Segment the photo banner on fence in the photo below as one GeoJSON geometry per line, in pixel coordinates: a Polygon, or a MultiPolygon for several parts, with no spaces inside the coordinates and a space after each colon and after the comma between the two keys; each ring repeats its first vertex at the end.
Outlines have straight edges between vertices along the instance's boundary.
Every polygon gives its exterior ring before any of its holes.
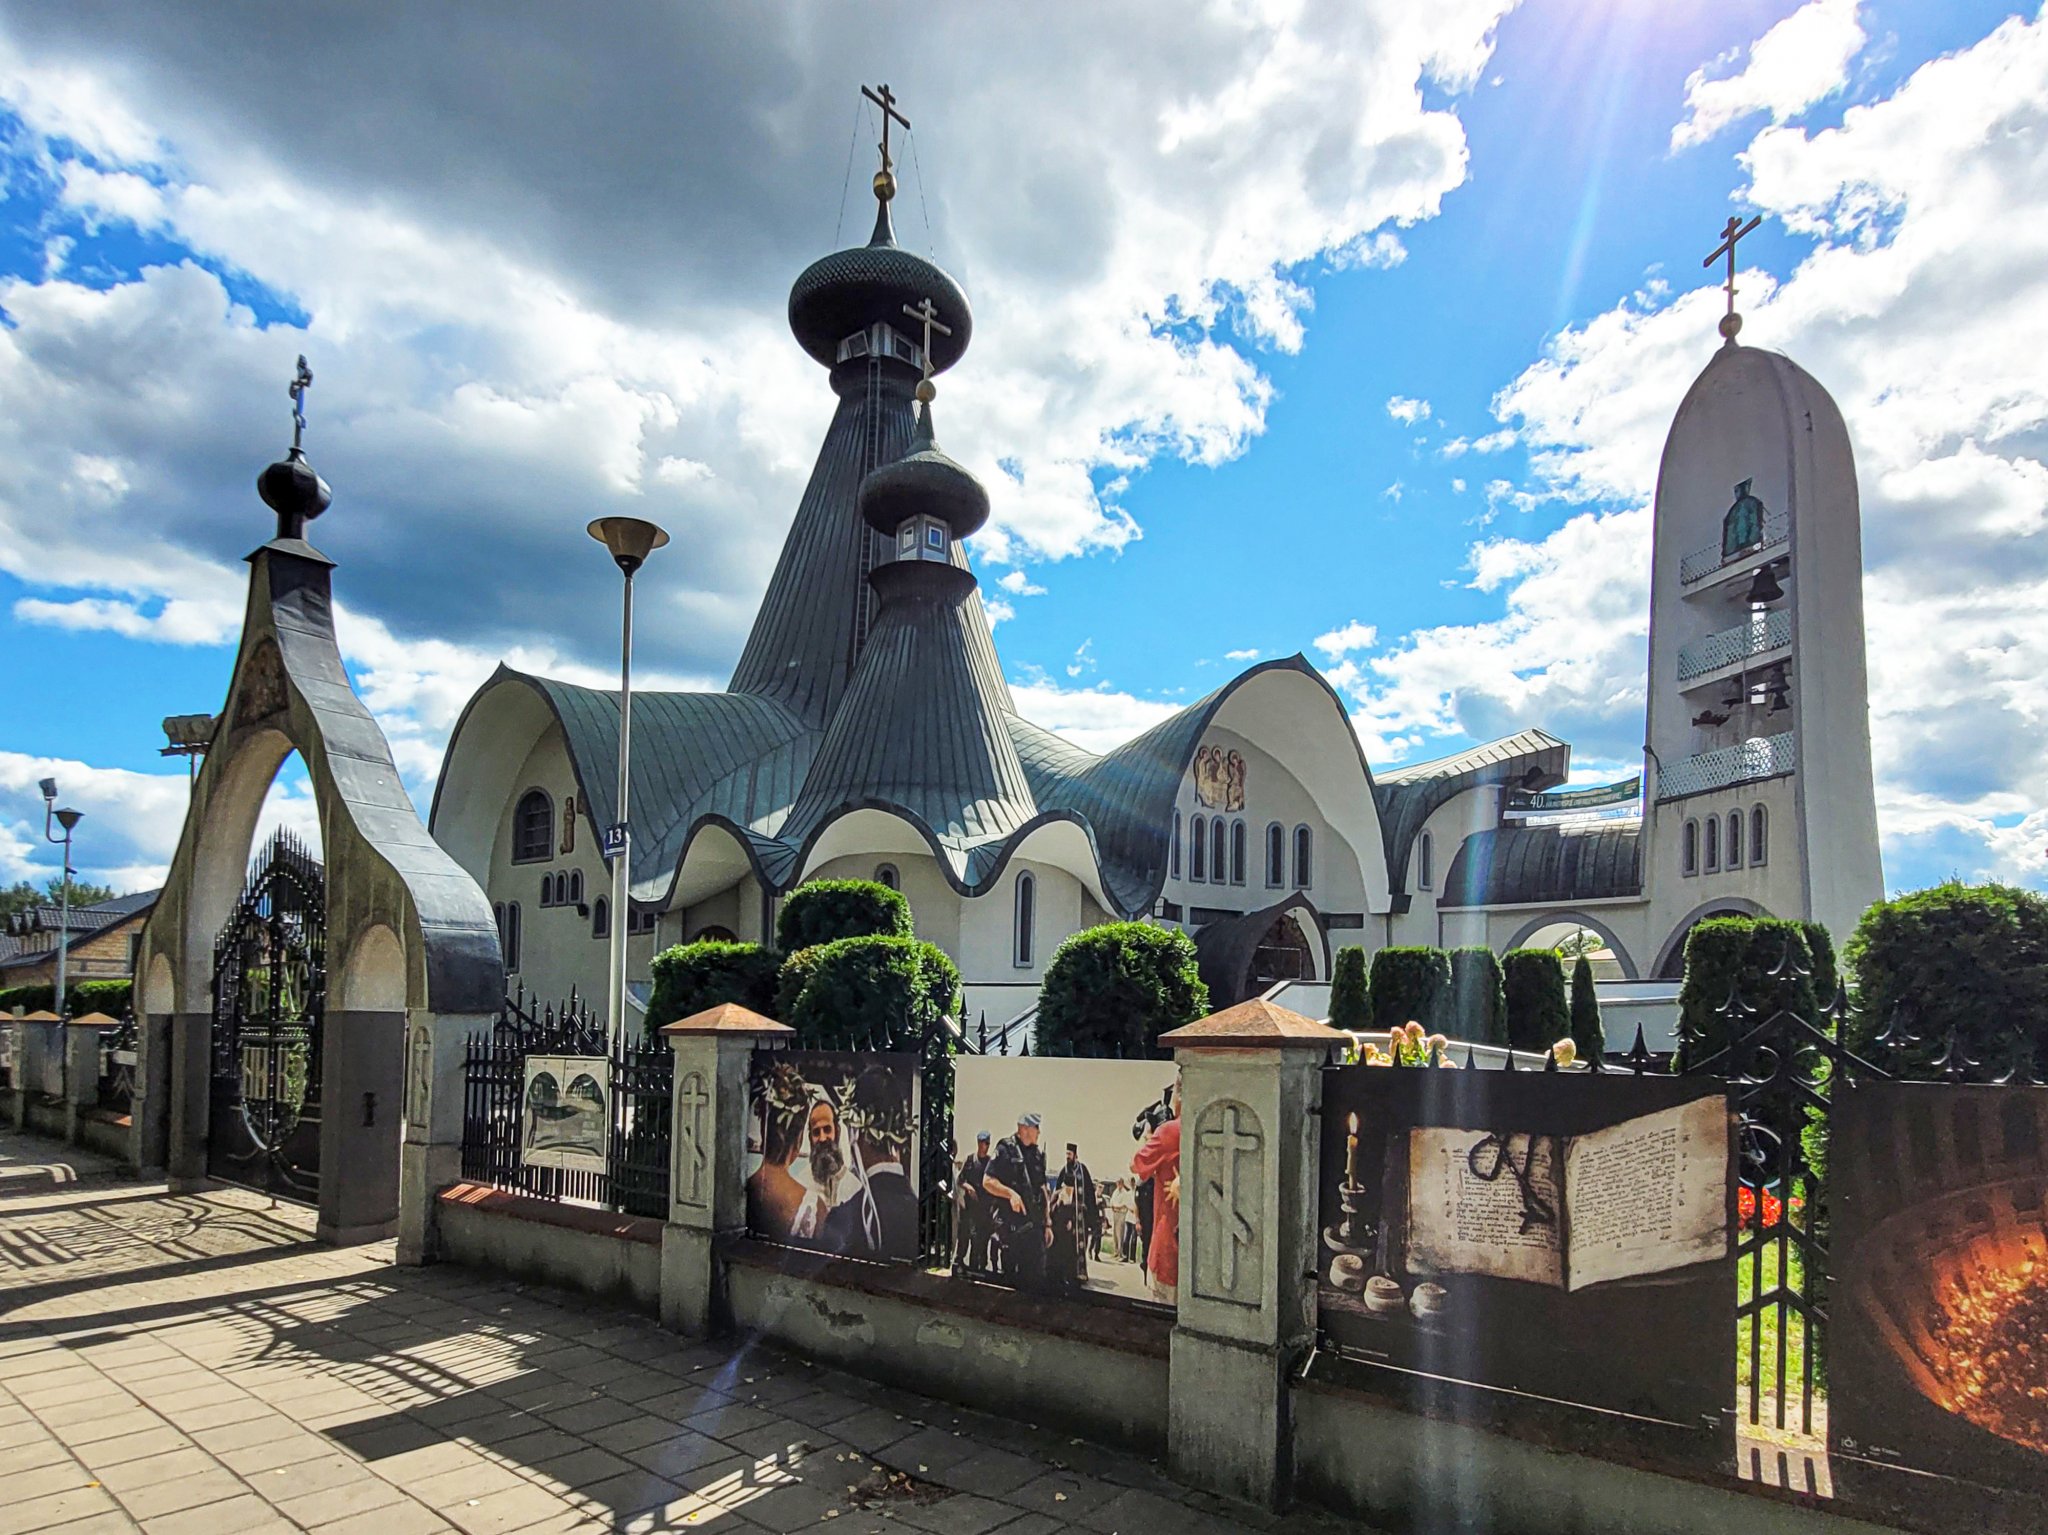
{"type": "Polygon", "coordinates": [[[1319,1313],[1323,1332],[1349,1357],[1445,1380],[1521,1392],[1722,1433],[1732,1419],[1735,1378],[1735,1284],[1730,1241],[1734,1208],[1733,1117],[1719,1080],[1357,1066],[1333,1070],[1325,1078],[1320,1165],[1319,1313]]]}
{"type": "Polygon", "coordinates": [[[1175,1100],[1176,1068],[1171,1061],[968,1056],[956,1062],[954,1122],[956,1200],[952,1262],[956,1273],[1041,1293],[1084,1293],[1173,1305],[1178,1275],[1179,1126],[1175,1100]]]}
{"type": "Polygon", "coordinates": [[[1838,1084],[1831,1108],[1831,1210],[1830,1405],[1837,1490],[1899,1508],[1930,1495],[1923,1472],[2048,1498],[2048,1229],[2048,1088],[1858,1081],[1838,1084]]]}
{"type": "Polygon", "coordinates": [[[749,1233],[770,1241],[875,1261],[911,1263],[919,1257],[918,1120],[918,1056],[907,1052],[758,1050],[751,1056],[746,1169],[747,1212],[749,1233]]]}
{"type": "Polygon", "coordinates": [[[611,1118],[609,1061],[601,1057],[529,1054],[525,1058],[521,1118],[521,1157],[523,1165],[603,1172],[607,1169],[611,1118]]]}

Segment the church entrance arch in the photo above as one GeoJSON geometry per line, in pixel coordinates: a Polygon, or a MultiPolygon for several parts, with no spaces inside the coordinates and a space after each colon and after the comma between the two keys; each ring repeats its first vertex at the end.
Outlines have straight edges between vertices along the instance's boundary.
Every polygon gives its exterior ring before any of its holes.
{"type": "Polygon", "coordinates": [[[1244,991],[1244,995],[1257,996],[1283,981],[1316,979],[1315,955],[1293,912],[1287,911],[1277,916],[1259,939],[1252,953],[1244,991]]]}
{"type": "Polygon", "coordinates": [[[321,1121],[327,978],[325,879],[319,860],[287,831],[275,833],[215,944],[207,1156],[208,1175],[295,1200],[318,1200],[321,1168],[321,1121]]]}
{"type": "Polygon", "coordinates": [[[1547,914],[1524,925],[1507,945],[1505,949],[1540,948],[1557,950],[1569,970],[1579,956],[1588,958],[1596,981],[1637,980],[1637,963],[1611,928],[1599,919],[1573,910],[1547,914]]]}

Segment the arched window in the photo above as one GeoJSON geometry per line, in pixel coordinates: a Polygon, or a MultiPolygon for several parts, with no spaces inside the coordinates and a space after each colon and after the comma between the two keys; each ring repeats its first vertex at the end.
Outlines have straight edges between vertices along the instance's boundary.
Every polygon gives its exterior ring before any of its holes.
{"type": "Polygon", "coordinates": [[[875,881],[893,890],[900,890],[900,873],[894,864],[884,863],[876,868],[874,876],[875,881]]]}
{"type": "Polygon", "coordinates": [[[1226,822],[1218,815],[1210,820],[1212,881],[1223,884],[1227,878],[1227,835],[1226,822]]]}
{"type": "Polygon", "coordinates": [[[1183,818],[1180,811],[1176,810],[1173,815],[1172,828],[1172,839],[1169,852],[1169,876],[1176,879],[1181,877],[1183,867],[1181,845],[1183,830],[1183,818]]]}
{"type": "Polygon", "coordinates": [[[1685,876],[1695,876],[1699,869],[1699,827],[1697,821],[1689,820],[1683,825],[1681,841],[1681,873],[1685,876]]]}
{"type": "Polygon", "coordinates": [[[540,889],[540,905],[545,908],[555,904],[555,876],[551,873],[543,873],[540,889]]]}
{"type": "Polygon", "coordinates": [[[1764,805],[1758,804],[1752,808],[1751,817],[1749,860],[1752,866],[1761,866],[1767,862],[1767,813],[1764,805]]]}
{"type": "Polygon", "coordinates": [[[1230,834],[1231,840],[1231,882],[1236,885],[1246,885],[1248,860],[1247,833],[1245,823],[1240,819],[1232,822],[1230,834]]]}
{"type": "Polygon", "coordinates": [[[1716,872],[1720,867],[1720,841],[1719,837],[1720,823],[1718,816],[1709,816],[1704,823],[1704,870],[1709,873],[1716,872]]]}
{"type": "Polygon", "coordinates": [[[1014,962],[1016,966],[1028,968],[1034,963],[1035,918],[1035,877],[1027,871],[1018,875],[1015,892],[1014,962]]]}
{"type": "Polygon", "coordinates": [[[1418,853],[1418,887],[1425,890],[1433,890],[1433,835],[1425,831],[1420,835],[1418,853]]]}
{"type": "Polygon", "coordinates": [[[1189,823],[1188,851],[1189,859],[1189,880],[1196,882],[1205,881],[1207,864],[1206,851],[1207,845],[1206,824],[1205,819],[1197,815],[1189,823]]]}
{"type": "Polygon", "coordinates": [[[605,939],[609,937],[609,903],[607,898],[600,894],[592,904],[592,938],[597,939],[605,939]]]}
{"type": "Polygon", "coordinates": [[[544,861],[551,856],[553,849],[553,805],[545,791],[535,788],[526,792],[517,803],[514,816],[512,857],[514,862],[544,861]]]}
{"type": "Polygon", "coordinates": [[[516,972],[520,967],[520,942],[521,932],[520,907],[517,902],[497,903],[494,909],[497,921],[503,959],[507,972],[516,972]]]}
{"type": "Polygon", "coordinates": [[[1269,888],[1278,889],[1285,884],[1285,829],[1277,822],[1269,825],[1266,831],[1266,883],[1269,888]]]}
{"type": "Polygon", "coordinates": [[[569,888],[565,900],[571,905],[580,905],[584,899],[584,882],[582,872],[578,870],[568,874],[569,888]]]}
{"type": "Polygon", "coordinates": [[[1741,868],[1744,822],[1744,815],[1739,809],[1727,815],[1726,827],[1725,860],[1727,868],[1732,870],[1741,868]]]}
{"type": "Polygon", "coordinates": [[[1299,889],[1311,888],[1313,881],[1313,858],[1312,831],[1307,825],[1296,827],[1294,834],[1294,886],[1299,889]]]}

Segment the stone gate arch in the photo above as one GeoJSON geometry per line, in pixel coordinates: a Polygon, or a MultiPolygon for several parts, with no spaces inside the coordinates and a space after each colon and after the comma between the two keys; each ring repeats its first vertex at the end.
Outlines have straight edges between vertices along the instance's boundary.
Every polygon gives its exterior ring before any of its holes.
{"type": "MultiPolygon", "coordinates": [[[[373,1240],[392,1234],[399,1217],[401,1086],[408,1023],[453,1040],[495,1009],[503,994],[503,969],[490,904],[477,884],[433,842],[410,802],[383,733],[350,684],[333,632],[332,561],[306,540],[306,523],[326,508],[330,494],[296,445],[259,477],[257,488],[277,517],[276,536],[253,552],[245,617],[234,667],[164,888],[144,930],[137,970],[149,978],[139,1014],[142,1094],[136,1105],[134,1155],[141,1166],[165,1165],[174,1187],[195,1185],[205,1176],[213,1005],[213,944],[243,889],[258,814],[280,766],[294,750],[304,762],[317,805],[325,864],[327,953],[340,958],[327,979],[343,985],[322,1040],[323,1093],[333,1109],[321,1116],[319,1232],[330,1243],[373,1240]]],[[[459,1043],[435,1053],[436,1067],[453,1058],[458,1076],[444,1096],[459,1096],[459,1043]]]]}

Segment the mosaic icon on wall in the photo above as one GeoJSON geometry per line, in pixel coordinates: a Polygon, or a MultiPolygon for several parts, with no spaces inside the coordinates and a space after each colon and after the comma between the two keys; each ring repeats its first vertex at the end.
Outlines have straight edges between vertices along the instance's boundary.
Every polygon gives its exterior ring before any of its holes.
{"type": "Polygon", "coordinates": [[[609,1062],[601,1057],[527,1055],[521,1106],[521,1159],[528,1167],[551,1167],[602,1172],[607,1169],[610,1121],[609,1062]]]}
{"type": "Polygon", "coordinates": [[[2048,1496],[2048,1247],[2048,1088],[1857,1081],[1839,1085],[1832,1100],[1832,1269],[1836,1277],[1829,1372],[1837,1488],[1903,1507],[1927,1494],[1922,1472],[2048,1496]]]}
{"type": "Polygon", "coordinates": [[[1245,808],[1247,770],[1245,760],[1239,751],[1216,745],[1203,745],[1196,753],[1192,770],[1197,803],[1204,808],[1228,811],[1241,811],[1245,808]]]}
{"type": "Polygon", "coordinates": [[[1177,1071],[1172,1062],[966,1056],[955,1062],[954,1122],[956,1203],[954,1273],[1033,1292],[1111,1297],[1173,1305],[1179,1284],[1180,1134],[1176,1097],[1177,1071]]]}
{"type": "Polygon", "coordinates": [[[1724,1433],[1734,1394],[1733,1117],[1719,1080],[1356,1067],[1330,1072],[1324,1092],[1318,1304],[1322,1330],[1349,1358],[1724,1433]]]}
{"type": "Polygon", "coordinates": [[[901,1263],[916,1262],[920,1248],[917,1142],[919,1076],[917,1055],[909,1052],[763,1050],[752,1053],[745,1167],[748,1228],[752,1235],[774,1242],[868,1260],[901,1263]]]}

